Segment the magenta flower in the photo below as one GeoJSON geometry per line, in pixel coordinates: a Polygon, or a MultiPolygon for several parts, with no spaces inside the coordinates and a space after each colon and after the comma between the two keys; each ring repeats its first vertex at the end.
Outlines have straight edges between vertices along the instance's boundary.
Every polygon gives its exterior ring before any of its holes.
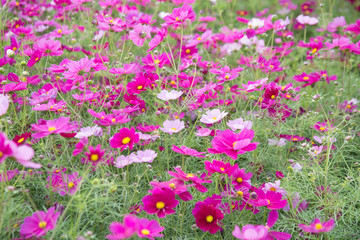
{"type": "Polygon", "coordinates": [[[143,238],[147,238],[153,240],[154,240],[154,237],[163,237],[164,235],[159,233],[161,232],[166,228],[161,226],[160,225],[156,220],[140,219],[138,221],[138,228],[137,233],[138,237],[143,238]]]}
{"type": "Polygon", "coordinates": [[[149,47],[148,52],[152,51],[155,47],[156,47],[162,42],[164,38],[166,38],[168,33],[166,28],[163,28],[159,29],[159,30],[154,38],[150,40],[149,44],[148,42],[149,47]]]}
{"type": "Polygon", "coordinates": [[[102,161],[102,158],[105,153],[106,152],[101,149],[101,144],[100,144],[95,147],[97,148],[95,148],[92,146],[89,147],[89,151],[85,153],[86,157],[87,155],[86,162],[90,163],[94,166],[95,166],[102,161]]]}
{"type": "Polygon", "coordinates": [[[33,129],[30,130],[38,132],[33,134],[32,135],[33,138],[43,138],[51,134],[58,134],[63,133],[70,132],[76,129],[76,127],[69,123],[70,119],[69,117],[59,117],[58,119],[48,120],[39,119],[37,124],[31,124],[32,128],[33,129]]]}
{"type": "Polygon", "coordinates": [[[220,209],[212,205],[208,205],[208,204],[204,202],[197,202],[192,212],[195,218],[196,225],[202,230],[206,232],[207,231],[209,231],[209,233],[214,234],[218,231],[222,229],[219,225],[220,221],[224,218],[224,216],[220,209]]]}
{"type": "Polygon", "coordinates": [[[139,142],[139,134],[137,134],[134,127],[130,128],[132,129],[124,128],[120,129],[118,133],[117,133],[112,137],[110,139],[110,146],[113,148],[120,148],[121,151],[128,147],[131,151],[133,148],[134,144],[139,142]]]}
{"type": "Polygon", "coordinates": [[[332,22],[329,23],[327,27],[327,31],[331,32],[332,33],[336,32],[337,31],[339,27],[343,27],[346,26],[346,21],[344,16],[339,16],[341,17],[335,17],[332,22]]]}
{"type": "Polygon", "coordinates": [[[238,169],[238,164],[232,165],[229,163],[225,163],[221,161],[213,160],[212,162],[208,161],[206,161],[204,162],[205,166],[205,168],[208,172],[210,176],[211,175],[216,172],[223,174],[232,175],[235,170],[238,169]]]}
{"type": "Polygon", "coordinates": [[[73,173],[69,175],[59,172],[61,173],[54,173],[48,176],[47,181],[49,182],[49,186],[48,184],[47,187],[53,189],[53,191],[58,193],[62,196],[65,196],[66,194],[70,195],[74,195],[77,190],[78,190],[82,177],[78,177],[78,173],[76,172],[73,173]]]}
{"type": "Polygon", "coordinates": [[[180,8],[174,8],[172,14],[170,14],[164,17],[165,24],[164,22],[163,26],[173,26],[175,29],[182,25],[184,25],[186,24],[186,20],[195,21],[196,17],[196,15],[191,6],[187,4],[182,4],[184,5],[180,8]]]}
{"type": "Polygon", "coordinates": [[[313,222],[309,225],[302,224],[298,225],[303,231],[311,233],[317,233],[328,232],[332,230],[335,226],[335,222],[334,219],[331,219],[323,223],[317,218],[315,218],[313,222]]]}
{"type": "Polygon", "coordinates": [[[50,230],[54,229],[56,225],[57,220],[60,214],[60,212],[55,212],[55,207],[50,207],[47,212],[41,211],[34,212],[32,216],[27,217],[24,219],[24,223],[20,226],[20,234],[23,238],[28,239],[34,237],[38,238],[43,236],[50,230]]]}
{"type": "Polygon", "coordinates": [[[333,124],[329,124],[328,122],[315,122],[317,123],[313,125],[312,128],[321,132],[326,132],[332,129],[333,128],[333,124]]]}
{"type": "Polygon", "coordinates": [[[184,180],[174,178],[167,182],[156,182],[154,181],[149,183],[155,188],[169,188],[177,195],[184,201],[188,201],[193,199],[192,195],[189,193],[187,187],[193,186],[195,184],[185,185],[184,184],[184,180]]]}
{"type": "Polygon", "coordinates": [[[198,152],[197,150],[190,148],[189,148],[185,146],[181,146],[180,148],[174,145],[173,146],[171,149],[175,152],[186,155],[198,157],[202,158],[206,156],[202,155],[203,154],[207,153],[205,152],[198,152]]]}
{"type": "Polygon", "coordinates": [[[245,173],[245,169],[241,169],[237,168],[231,175],[233,180],[232,183],[237,191],[239,188],[245,187],[249,189],[251,188],[251,179],[253,175],[251,172],[245,173]]]}
{"type": "Polygon", "coordinates": [[[42,56],[42,52],[39,50],[35,50],[33,54],[31,55],[27,65],[28,67],[32,67],[35,63],[39,62],[42,56]]]}
{"type": "Polygon", "coordinates": [[[133,31],[132,29],[129,33],[129,39],[131,39],[135,45],[139,46],[143,46],[144,41],[151,38],[150,30],[151,30],[150,26],[138,24],[139,25],[134,26],[133,31]]]}
{"type": "Polygon", "coordinates": [[[144,205],[143,210],[147,212],[149,214],[157,214],[158,218],[163,218],[167,215],[174,214],[175,212],[174,208],[178,205],[179,201],[175,199],[175,194],[171,189],[167,188],[162,189],[158,188],[154,188],[156,189],[151,190],[152,195],[148,195],[144,197],[142,201],[144,205]]]}
{"type": "Polygon", "coordinates": [[[83,58],[78,61],[72,61],[67,64],[68,70],[69,71],[64,72],[63,75],[66,78],[74,80],[84,80],[88,78],[88,75],[87,75],[91,70],[91,69],[94,65],[94,61],[93,59],[89,59],[86,57],[87,58],[83,58]]]}
{"type": "MultiPolygon", "coordinates": [[[[288,233],[282,232],[272,231],[268,231],[268,233],[270,237],[269,239],[273,240],[271,239],[286,240],[291,239],[292,235],[288,233]]],[[[269,230],[271,229],[278,219],[279,214],[278,213],[276,210],[271,210],[268,217],[267,223],[265,227],[269,230]]]]}
{"type": "Polygon", "coordinates": [[[129,238],[134,235],[138,231],[139,225],[139,219],[136,217],[132,215],[126,215],[123,220],[123,223],[118,222],[114,222],[110,224],[109,229],[111,233],[110,235],[107,235],[107,239],[112,240],[117,240],[129,238]]]}
{"type": "Polygon", "coordinates": [[[266,206],[269,209],[281,209],[285,207],[287,203],[287,201],[286,199],[282,200],[282,194],[277,192],[271,191],[269,191],[265,193],[263,190],[258,189],[256,190],[257,198],[255,199],[250,199],[249,203],[252,205],[260,207],[262,206],[266,206]]]}
{"type": "Polygon", "coordinates": [[[199,178],[196,174],[190,173],[187,174],[183,172],[180,168],[174,167],[174,168],[176,172],[168,171],[168,174],[174,177],[182,180],[188,182],[186,181],[191,181],[195,184],[194,186],[198,191],[202,192],[206,192],[209,190],[204,186],[201,184],[205,183],[209,183],[213,182],[211,180],[207,180],[202,177],[203,178],[199,178]]]}
{"type": "Polygon", "coordinates": [[[238,135],[232,131],[228,129],[224,131],[220,134],[216,136],[212,141],[212,148],[208,149],[209,153],[217,154],[221,154],[223,153],[227,155],[233,159],[237,159],[238,155],[246,153],[246,152],[255,150],[257,146],[258,142],[250,143],[254,136],[254,131],[244,128],[238,135]]]}
{"type": "Polygon", "coordinates": [[[35,43],[34,48],[35,50],[39,50],[42,54],[42,56],[59,56],[63,54],[63,52],[61,49],[61,42],[52,40],[40,39],[39,41],[35,43]]]}
{"type": "Polygon", "coordinates": [[[73,150],[73,154],[71,155],[75,156],[79,155],[82,152],[86,145],[88,145],[88,139],[87,137],[84,137],[75,145],[75,149],[73,150]]]}

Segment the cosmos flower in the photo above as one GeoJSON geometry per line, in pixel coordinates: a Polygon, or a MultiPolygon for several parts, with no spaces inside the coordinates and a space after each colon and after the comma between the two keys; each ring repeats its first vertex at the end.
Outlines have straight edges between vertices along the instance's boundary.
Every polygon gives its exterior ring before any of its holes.
{"type": "Polygon", "coordinates": [[[157,93],[157,97],[160,99],[165,101],[178,99],[183,93],[179,91],[173,90],[170,91],[170,92],[166,90],[162,90],[158,95],[157,93]]]}
{"type": "Polygon", "coordinates": [[[41,211],[34,212],[32,216],[26,217],[25,218],[23,223],[20,227],[20,234],[23,238],[27,239],[35,237],[38,238],[44,236],[49,231],[55,228],[57,220],[60,214],[60,212],[56,212],[55,207],[52,207],[47,210],[47,212],[41,211]]]}
{"type": "Polygon", "coordinates": [[[185,128],[184,122],[183,122],[178,119],[177,119],[173,121],[167,120],[163,122],[163,128],[160,128],[163,132],[168,133],[171,135],[180,131],[184,128],[185,128]]]}
{"type": "Polygon", "coordinates": [[[226,112],[222,112],[218,109],[213,109],[215,110],[210,110],[206,111],[206,113],[201,117],[200,122],[207,124],[213,124],[220,121],[223,118],[229,113],[226,112]]]}
{"type": "Polygon", "coordinates": [[[32,135],[33,138],[43,138],[51,134],[58,134],[63,133],[70,132],[76,129],[77,128],[73,125],[69,123],[70,119],[69,117],[59,117],[58,119],[48,120],[39,119],[37,124],[31,124],[32,128],[31,130],[37,132],[33,134],[32,135]]]}
{"type": "Polygon", "coordinates": [[[163,218],[167,215],[172,214],[176,213],[175,212],[174,208],[178,205],[179,201],[175,199],[175,194],[171,189],[167,188],[162,189],[158,188],[153,188],[155,189],[151,190],[152,195],[148,195],[143,198],[143,205],[144,203],[143,210],[145,211],[149,214],[157,214],[158,218],[163,218]]]}
{"type": "Polygon", "coordinates": [[[251,129],[252,127],[252,122],[250,121],[244,121],[243,118],[236,118],[238,119],[230,120],[226,125],[230,127],[232,131],[241,130],[245,129],[243,128],[251,129]]]}
{"type": "Polygon", "coordinates": [[[307,25],[314,25],[318,23],[319,21],[318,19],[313,17],[301,15],[299,15],[296,19],[300,24],[307,25]]]}
{"type": "Polygon", "coordinates": [[[110,139],[110,146],[113,148],[119,148],[121,151],[128,147],[131,151],[133,148],[134,144],[139,142],[139,134],[137,134],[134,127],[130,128],[132,129],[124,128],[120,129],[118,133],[117,133],[112,137],[110,139]]]}
{"type": "Polygon", "coordinates": [[[186,155],[198,157],[202,158],[206,156],[202,155],[203,154],[207,153],[205,152],[198,152],[197,150],[190,148],[189,148],[185,146],[181,146],[180,148],[174,145],[173,146],[171,149],[175,152],[180,153],[186,155]]]}
{"type": "Polygon", "coordinates": [[[254,151],[256,148],[258,143],[256,142],[250,143],[254,136],[254,131],[244,128],[238,135],[232,131],[228,129],[224,131],[220,134],[215,136],[215,137],[212,141],[212,148],[208,149],[209,153],[218,154],[224,153],[233,159],[237,159],[239,154],[243,154],[249,151],[254,151]]]}
{"type": "Polygon", "coordinates": [[[298,225],[303,231],[311,233],[317,233],[328,232],[332,230],[335,226],[335,222],[334,219],[331,219],[327,221],[322,223],[318,218],[315,218],[311,224],[309,225],[302,224],[298,225]]]}
{"type": "Polygon", "coordinates": [[[224,216],[220,209],[212,205],[210,205],[206,203],[207,198],[204,202],[197,202],[194,207],[192,211],[193,215],[194,215],[196,224],[200,229],[204,231],[208,231],[210,234],[214,234],[218,231],[222,229],[219,225],[220,221],[224,218],[224,216]]]}

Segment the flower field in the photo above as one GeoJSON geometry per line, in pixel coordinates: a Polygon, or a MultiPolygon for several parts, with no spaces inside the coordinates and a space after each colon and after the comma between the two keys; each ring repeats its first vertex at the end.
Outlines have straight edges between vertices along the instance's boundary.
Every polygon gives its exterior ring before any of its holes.
{"type": "Polygon", "coordinates": [[[102,239],[239,239],[246,240],[327,239],[360,240],[360,116],[359,112],[360,90],[360,0],[312,0],[102,0],[0,0],[0,30],[0,239],[64,239],[79,240],[102,239]]]}

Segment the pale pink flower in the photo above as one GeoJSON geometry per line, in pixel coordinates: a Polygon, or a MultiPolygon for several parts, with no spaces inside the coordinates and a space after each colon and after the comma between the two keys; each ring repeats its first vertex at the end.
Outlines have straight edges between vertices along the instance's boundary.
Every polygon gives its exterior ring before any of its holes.
{"type": "Polygon", "coordinates": [[[252,128],[252,122],[250,121],[244,121],[243,118],[238,118],[234,120],[229,120],[228,124],[226,125],[230,127],[232,131],[235,131],[240,129],[241,130],[245,128],[250,129],[252,128]]]}
{"type": "Polygon", "coordinates": [[[178,99],[178,98],[184,93],[179,91],[173,90],[170,91],[170,92],[166,90],[162,90],[158,95],[157,93],[157,97],[160,99],[165,101],[178,99]]]}
{"type": "Polygon", "coordinates": [[[228,114],[227,112],[222,112],[218,109],[213,109],[215,110],[210,110],[206,111],[206,113],[201,117],[200,122],[207,124],[212,124],[218,122],[228,114]]]}
{"type": "Polygon", "coordinates": [[[301,15],[299,15],[296,19],[300,24],[307,25],[305,24],[310,25],[314,25],[318,23],[319,21],[318,19],[313,17],[301,15]]]}
{"type": "Polygon", "coordinates": [[[173,121],[167,120],[163,123],[164,128],[160,128],[163,132],[168,133],[171,135],[178,132],[184,128],[185,128],[184,122],[183,122],[178,119],[177,119],[173,121]]]}
{"type": "Polygon", "coordinates": [[[0,116],[4,115],[7,111],[9,106],[9,100],[7,96],[2,94],[0,96],[0,116]]]}

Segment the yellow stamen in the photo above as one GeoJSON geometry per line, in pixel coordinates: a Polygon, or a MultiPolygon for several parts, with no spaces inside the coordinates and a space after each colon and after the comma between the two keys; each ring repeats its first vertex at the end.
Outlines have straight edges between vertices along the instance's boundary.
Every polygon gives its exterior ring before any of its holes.
{"type": "Polygon", "coordinates": [[[170,188],[175,189],[176,185],[174,183],[170,183],[169,186],[170,188]]]}
{"type": "Polygon", "coordinates": [[[165,207],[165,203],[161,201],[160,201],[156,203],[156,208],[159,209],[163,209],[165,207]]]}
{"type": "Polygon", "coordinates": [[[201,41],[201,37],[198,37],[197,40],[200,41],[201,41]]]}
{"type": "Polygon", "coordinates": [[[18,143],[22,143],[25,139],[24,138],[20,138],[18,141],[18,143]]]}
{"type": "Polygon", "coordinates": [[[92,162],[93,161],[97,161],[99,159],[99,155],[97,154],[91,154],[90,158],[92,162]]]}
{"type": "Polygon", "coordinates": [[[47,223],[45,221],[41,221],[38,226],[43,229],[47,226],[47,223]]]}
{"type": "Polygon", "coordinates": [[[243,179],[240,177],[239,177],[235,180],[239,183],[242,183],[243,179]]]}
{"type": "Polygon", "coordinates": [[[214,218],[214,217],[210,215],[206,217],[206,221],[209,223],[213,222],[214,218]]]}
{"type": "Polygon", "coordinates": [[[130,137],[126,137],[122,139],[122,144],[128,144],[131,140],[131,138],[130,137]]]}
{"type": "Polygon", "coordinates": [[[47,131],[51,131],[49,132],[54,131],[56,130],[56,127],[51,127],[47,129],[49,130],[47,131]]]}
{"type": "Polygon", "coordinates": [[[150,233],[150,231],[146,229],[142,229],[144,230],[141,230],[141,233],[144,235],[149,235],[150,233]]]}
{"type": "Polygon", "coordinates": [[[322,224],[321,223],[317,223],[315,226],[316,229],[318,230],[322,229],[322,224]]]}
{"type": "Polygon", "coordinates": [[[137,87],[138,90],[140,90],[144,87],[140,85],[140,86],[137,87]]]}
{"type": "Polygon", "coordinates": [[[69,184],[68,182],[68,187],[71,188],[73,188],[75,186],[74,183],[70,182],[69,184]]]}

